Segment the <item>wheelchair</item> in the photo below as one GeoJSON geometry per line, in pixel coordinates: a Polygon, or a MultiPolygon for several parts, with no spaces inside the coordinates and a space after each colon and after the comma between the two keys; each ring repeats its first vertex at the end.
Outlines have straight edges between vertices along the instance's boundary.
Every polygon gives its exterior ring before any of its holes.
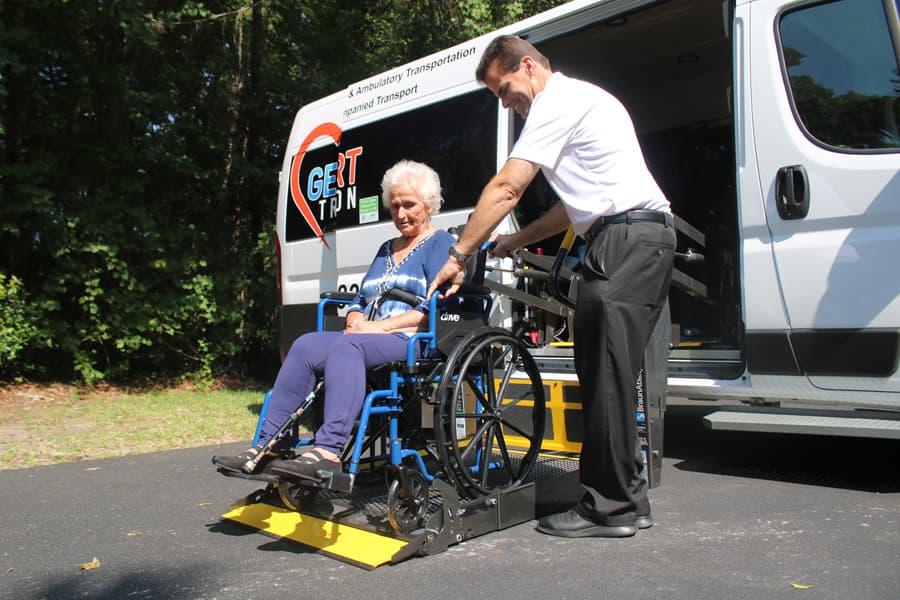
{"type": "MultiPolygon", "coordinates": [[[[342,471],[319,471],[319,479],[288,479],[263,470],[252,474],[218,470],[226,475],[266,481],[287,509],[302,511],[311,506],[323,490],[333,494],[353,494],[359,487],[386,487],[386,518],[398,534],[420,529],[429,513],[436,510],[434,496],[455,493],[452,503],[482,503],[524,485],[538,457],[544,434],[546,414],[544,388],[538,366],[519,335],[487,325],[493,300],[489,289],[483,285],[487,245],[483,246],[458,293],[444,299],[431,297],[427,331],[416,333],[409,339],[406,359],[378,367],[367,374],[369,389],[355,429],[341,457],[342,471]]],[[[282,458],[292,458],[315,439],[299,439],[300,416],[320,403],[325,380],[278,431],[276,438],[290,438],[292,448],[282,458]]],[[[317,309],[317,329],[325,330],[329,320],[336,321],[337,307],[351,303],[353,295],[328,292],[323,294],[317,309]]],[[[385,295],[415,305],[422,300],[400,290],[391,290],[385,295]]],[[[266,396],[253,444],[257,443],[269,400],[266,396]]]]}

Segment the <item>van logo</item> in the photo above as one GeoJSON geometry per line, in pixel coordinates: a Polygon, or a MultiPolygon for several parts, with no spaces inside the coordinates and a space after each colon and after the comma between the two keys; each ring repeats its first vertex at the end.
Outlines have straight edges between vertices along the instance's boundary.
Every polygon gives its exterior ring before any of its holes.
{"type": "Polygon", "coordinates": [[[439,318],[441,321],[458,322],[460,321],[460,315],[455,313],[442,313],[439,318]]]}
{"type": "Polygon", "coordinates": [[[319,224],[312,212],[302,192],[299,182],[300,166],[309,146],[317,139],[324,136],[330,137],[337,147],[340,143],[342,131],[338,125],[330,122],[326,122],[317,126],[309,133],[300,146],[292,166],[290,178],[290,193],[294,203],[309,226],[327,248],[331,250],[326,240],[319,224]]]}

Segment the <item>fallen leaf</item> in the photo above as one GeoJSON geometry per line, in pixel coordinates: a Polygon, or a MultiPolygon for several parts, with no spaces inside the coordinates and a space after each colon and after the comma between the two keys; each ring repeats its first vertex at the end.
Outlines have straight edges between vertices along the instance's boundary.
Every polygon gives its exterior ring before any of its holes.
{"type": "Polygon", "coordinates": [[[805,590],[807,589],[811,589],[815,586],[811,585],[796,583],[791,583],[791,587],[795,589],[805,590]]]}
{"type": "Polygon", "coordinates": [[[81,565],[81,570],[90,570],[95,569],[100,567],[101,565],[100,561],[95,557],[89,562],[81,565]]]}

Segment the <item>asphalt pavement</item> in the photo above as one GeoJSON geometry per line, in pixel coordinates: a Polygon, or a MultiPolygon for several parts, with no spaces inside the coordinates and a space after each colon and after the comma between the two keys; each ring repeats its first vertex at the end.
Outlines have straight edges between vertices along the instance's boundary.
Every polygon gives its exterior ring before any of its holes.
{"type": "Polygon", "coordinates": [[[368,571],[219,519],[232,502],[260,487],[257,483],[221,477],[209,463],[211,455],[241,451],[244,443],[0,472],[0,599],[285,599],[290,598],[394,600],[407,597],[502,598],[561,598],[896,599],[900,598],[900,449],[897,441],[711,432],[700,425],[706,405],[672,404],[667,413],[662,485],[650,492],[656,526],[629,539],[561,539],[536,533],[533,521],[454,545],[448,551],[368,571]]]}

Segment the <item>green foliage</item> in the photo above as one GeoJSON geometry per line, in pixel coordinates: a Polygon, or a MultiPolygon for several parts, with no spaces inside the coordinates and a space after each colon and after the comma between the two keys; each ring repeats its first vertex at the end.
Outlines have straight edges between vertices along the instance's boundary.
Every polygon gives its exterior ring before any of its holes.
{"type": "Polygon", "coordinates": [[[16,364],[16,360],[21,350],[40,338],[41,332],[37,325],[35,312],[29,304],[20,279],[15,276],[9,277],[0,271],[0,377],[14,375],[16,364]]]}
{"type": "Polygon", "coordinates": [[[0,3],[0,235],[1,291],[13,300],[2,304],[1,374],[80,381],[191,378],[202,382],[223,374],[270,377],[277,368],[273,321],[276,298],[274,235],[276,179],[293,116],[303,104],[380,71],[482,33],[557,3],[548,1],[400,0],[342,3],[327,0],[192,0],[173,3],[156,0],[120,0],[116,2],[34,0],[0,3]]]}

